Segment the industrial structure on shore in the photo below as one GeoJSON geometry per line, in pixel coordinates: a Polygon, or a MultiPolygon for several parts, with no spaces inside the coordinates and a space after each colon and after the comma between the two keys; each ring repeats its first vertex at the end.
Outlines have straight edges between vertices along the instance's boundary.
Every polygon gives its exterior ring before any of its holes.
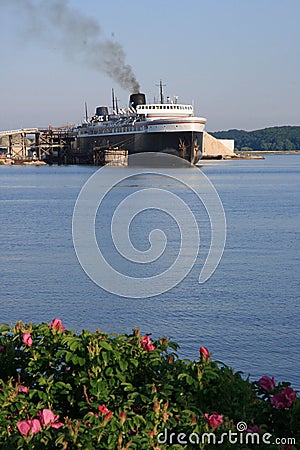
{"type": "Polygon", "coordinates": [[[54,128],[50,126],[48,129],[31,128],[27,128],[15,130],[0,131],[1,147],[1,160],[5,159],[14,164],[32,161],[41,161],[49,163],[68,164],[80,163],[80,161],[75,159],[75,135],[72,129],[66,127],[54,128]]]}

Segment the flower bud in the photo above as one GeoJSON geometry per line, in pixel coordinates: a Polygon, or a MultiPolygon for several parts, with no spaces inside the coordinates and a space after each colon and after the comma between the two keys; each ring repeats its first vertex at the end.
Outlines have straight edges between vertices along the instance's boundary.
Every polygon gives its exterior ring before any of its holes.
{"type": "Polygon", "coordinates": [[[120,414],[120,416],[119,416],[121,420],[121,425],[123,425],[126,420],[127,417],[125,412],[123,410],[120,414]]]}
{"type": "Polygon", "coordinates": [[[207,348],[202,346],[200,348],[200,353],[201,357],[205,360],[208,360],[210,358],[210,354],[207,348]]]}
{"type": "Polygon", "coordinates": [[[160,404],[157,400],[155,401],[154,402],[154,406],[153,408],[156,413],[159,412],[160,408],[160,404]]]}

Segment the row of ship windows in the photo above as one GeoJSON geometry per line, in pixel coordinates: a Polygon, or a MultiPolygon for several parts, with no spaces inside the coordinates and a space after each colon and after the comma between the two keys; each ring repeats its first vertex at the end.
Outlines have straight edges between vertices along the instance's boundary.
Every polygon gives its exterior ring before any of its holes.
{"type": "Polygon", "coordinates": [[[192,106],[188,105],[139,105],[138,108],[141,109],[147,109],[145,110],[152,109],[158,109],[156,110],[167,109],[188,110],[192,110],[192,106]]]}
{"type": "Polygon", "coordinates": [[[143,131],[147,129],[147,127],[145,126],[135,127],[125,126],[127,127],[109,128],[104,128],[100,130],[98,129],[90,131],[85,131],[81,134],[90,134],[115,133],[119,133],[137,131],[143,131]]]}

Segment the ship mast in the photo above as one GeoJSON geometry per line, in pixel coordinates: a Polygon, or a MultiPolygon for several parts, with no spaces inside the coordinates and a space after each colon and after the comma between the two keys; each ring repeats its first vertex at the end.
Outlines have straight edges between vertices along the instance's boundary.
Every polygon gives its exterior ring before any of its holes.
{"type": "Polygon", "coordinates": [[[86,123],[88,120],[88,111],[87,102],[85,102],[85,117],[86,123]]]}
{"type": "Polygon", "coordinates": [[[112,87],[112,106],[113,112],[115,109],[115,97],[114,90],[112,87]]]}
{"type": "Polygon", "coordinates": [[[159,86],[160,90],[160,103],[163,104],[164,102],[163,90],[163,86],[167,86],[164,84],[163,84],[161,80],[160,81],[159,85],[155,85],[158,86],[159,86]]]}

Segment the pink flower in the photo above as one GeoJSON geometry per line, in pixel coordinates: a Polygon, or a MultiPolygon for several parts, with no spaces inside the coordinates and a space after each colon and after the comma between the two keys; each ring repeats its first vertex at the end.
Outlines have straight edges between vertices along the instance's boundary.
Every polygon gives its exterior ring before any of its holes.
{"type": "Polygon", "coordinates": [[[40,431],[41,427],[40,425],[40,421],[37,419],[33,419],[31,420],[23,420],[17,423],[17,425],[19,432],[23,435],[28,436],[29,433],[33,435],[34,434],[40,431]]]}
{"type": "Polygon", "coordinates": [[[106,414],[109,413],[109,409],[105,406],[107,405],[102,404],[104,405],[100,405],[98,408],[98,409],[102,414],[106,414]]]}
{"type": "Polygon", "coordinates": [[[60,428],[64,424],[60,422],[57,422],[59,418],[59,415],[55,415],[50,409],[44,409],[41,411],[39,411],[38,416],[39,419],[42,425],[42,426],[46,426],[50,424],[52,428],[60,428]]]}
{"type": "Polygon", "coordinates": [[[272,379],[268,376],[263,376],[263,377],[259,379],[258,384],[260,387],[262,389],[267,392],[268,392],[274,389],[275,385],[275,381],[273,376],[272,379]]]}
{"type": "Polygon", "coordinates": [[[19,385],[18,388],[18,392],[21,393],[27,393],[29,392],[29,388],[25,386],[21,385],[19,385]]]}
{"type": "Polygon", "coordinates": [[[56,330],[62,332],[66,330],[66,328],[62,325],[62,321],[60,319],[56,318],[52,320],[50,324],[50,328],[53,330],[56,330]]]}
{"type": "Polygon", "coordinates": [[[112,415],[112,411],[111,411],[106,407],[107,406],[103,404],[98,407],[98,410],[104,415],[106,420],[110,420],[110,419],[112,415]]]}
{"type": "Polygon", "coordinates": [[[219,425],[223,423],[223,419],[222,415],[215,413],[210,415],[209,416],[207,412],[205,415],[204,415],[207,420],[210,427],[214,429],[218,427],[219,425]]]}
{"type": "Polygon", "coordinates": [[[42,425],[45,426],[49,424],[50,423],[54,422],[56,417],[54,413],[49,409],[44,409],[40,411],[39,410],[38,416],[40,420],[42,425]]]}
{"type": "Polygon", "coordinates": [[[105,420],[109,421],[110,420],[112,415],[112,411],[110,411],[106,414],[105,415],[105,420]]]}
{"type": "Polygon", "coordinates": [[[274,396],[269,400],[276,409],[281,409],[290,408],[292,405],[296,396],[296,392],[291,388],[289,387],[285,387],[281,392],[274,394],[274,396]]]}
{"type": "Polygon", "coordinates": [[[0,351],[4,351],[5,349],[5,347],[1,345],[0,346],[0,351]]]}
{"type": "Polygon", "coordinates": [[[40,421],[37,419],[32,419],[31,422],[31,434],[34,434],[40,431],[41,427],[40,426],[40,421]]]}
{"type": "Polygon", "coordinates": [[[63,426],[63,423],[61,422],[55,422],[51,424],[51,428],[56,429],[58,429],[63,426]]]}
{"type": "Polygon", "coordinates": [[[31,428],[30,422],[32,421],[27,420],[23,420],[19,422],[18,421],[17,425],[19,432],[23,435],[27,436],[31,428]]]}
{"type": "Polygon", "coordinates": [[[142,339],[141,344],[144,350],[147,351],[151,351],[155,350],[155,348],[149,336],[146,335],[142,337],[142,339]]]}
{"type": "Polygon", "coordinates": [[[32,347],[33,340],[32,342],[32,338],[30,334],[31,333],[23,333],[22,338],[22,340],[23,344],[24,344],[30,347],[31,345],[32,347]]]}
{"type": "Polygon", "coordinates": [[[210,355],[208,349],[205,347],[201,346],[200,349],[200,355],[205,359],[209,359],[210,357],[210,355]]]}

